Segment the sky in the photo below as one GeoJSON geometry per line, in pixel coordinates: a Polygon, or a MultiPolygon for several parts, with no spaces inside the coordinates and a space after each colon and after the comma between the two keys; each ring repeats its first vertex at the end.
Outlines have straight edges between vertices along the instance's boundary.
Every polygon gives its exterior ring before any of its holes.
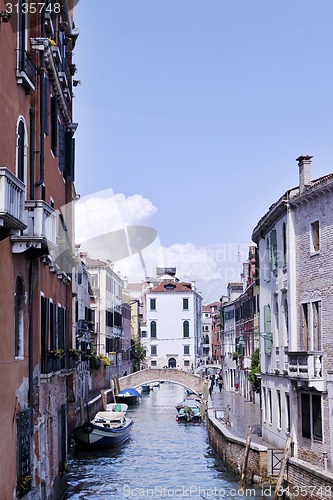
{"type": "Polygon", "coordinates": [[[170,0],[79,0],[75,8],[75,26],[81,30],[72,58],[79,70],[75,76],[82,83],[74,88],[74,121],[79,123],[76,135],[76,189],[82,198],[77,204],[77,241],[94,253],[97,258],[108,257],[98,236],[112,234],[110,242],[116,246],[121,234],[128,240],[128,227],[146,226],[156,229],[156,239],[151,243],[144,229],[119,257],[110,252],[115,268],[132,281],[140,281],[157,266],[175,266],[179,279],[195,281],[206,303],[214,301],[226,293],[226,283],[239,280],[242,264],[246,259],[253,229],[271,205],[287,190],[298,185],[297,157],[303,154],[313,155],[311,175],[314,179],[333,171],[332,121],[333,111],[333,2],[329,0],[170,0]]]}

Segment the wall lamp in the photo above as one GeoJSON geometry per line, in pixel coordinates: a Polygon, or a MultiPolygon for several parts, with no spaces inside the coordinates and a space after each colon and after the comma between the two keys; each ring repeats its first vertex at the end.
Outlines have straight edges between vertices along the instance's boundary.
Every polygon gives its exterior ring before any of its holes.
{"type": "Polygon", "coordinates": [[[4,11],[0,11],[0,25],[1,27],[1,22],[7,23],[9,22],[11,17],[11,13],[4,11]]]}

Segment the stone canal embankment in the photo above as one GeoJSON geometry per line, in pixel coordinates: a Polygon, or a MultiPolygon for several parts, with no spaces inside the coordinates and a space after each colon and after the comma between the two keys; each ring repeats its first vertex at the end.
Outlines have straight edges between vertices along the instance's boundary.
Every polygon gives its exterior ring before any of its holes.
{"type": "MultiPolygon", "coordinates": [[[[237,393],[221,392],[216,388],[208,402],[207,421],[209,440],[212,447],[230,470],[240,476],[244,461],[246,445],[246,435],[250,425],[253,432],[248,458],[246,476],[247,482],[265,485],[272,485],[276,484],[279,473],[284,450],[279,450],[263,440],[259,434],[260,430],[260,408],[258,404],[248,401],[237,393]]],[[[287,464],[283,485],[284,497],[296,500],[307,498],[314,500],[321,500],[325,498],[333,498],[333,474],[325,469],[320,464],[316,465],[294,457],[289,457],[287,464]]]]}

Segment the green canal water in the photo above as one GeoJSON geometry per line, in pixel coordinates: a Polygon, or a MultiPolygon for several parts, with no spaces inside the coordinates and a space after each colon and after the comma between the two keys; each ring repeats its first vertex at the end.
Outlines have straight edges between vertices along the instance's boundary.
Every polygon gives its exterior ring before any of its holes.
{"type": "Polygon", "coordinates": [[[243,491],[239,491],[239,480],[228,471],[209,445],[206,424],[177,423],[175,419],[176,414],[175,405],[184,398],[184,390],[181,386],[164,383],[142,398],[140,404],[129,409],[128,414],[135,422],[130,439],[118,448],[105,451],[80,452],[73,450],[68,461],[68,487],[65,499],[77,500],[140,499],[211,499],[218,500],[228,498],[240,499],[245,498],[265,499],[271,498],[270,491],[253,486],[247,486],[243,491]]]}

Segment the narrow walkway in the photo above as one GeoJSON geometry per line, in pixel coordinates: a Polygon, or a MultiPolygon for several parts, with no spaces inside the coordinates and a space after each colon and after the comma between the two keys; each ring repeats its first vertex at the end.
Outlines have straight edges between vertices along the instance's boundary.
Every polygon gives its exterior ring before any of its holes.
{"type": "Polygon", "coordinates": [[[272,448],[272,445],[264,441],[261,435],[261,420],[259,404],[248,401],[242,396],[234,392],[227,392],[223,390],[220,394],[218,387],[214,387],[211,399],[212,401],[212,406],[216,413],[217,418],[221,417],[224,413],[224,421],[229,411],[229,417],[230,425],[226,425],[226,429],[234,435],[241,438],[246,439],[249,426],[252,426],[252,442],[258,444],[271,448],[272,448]],[[228,404],[230,409],[228,411],[228,404]]]}

